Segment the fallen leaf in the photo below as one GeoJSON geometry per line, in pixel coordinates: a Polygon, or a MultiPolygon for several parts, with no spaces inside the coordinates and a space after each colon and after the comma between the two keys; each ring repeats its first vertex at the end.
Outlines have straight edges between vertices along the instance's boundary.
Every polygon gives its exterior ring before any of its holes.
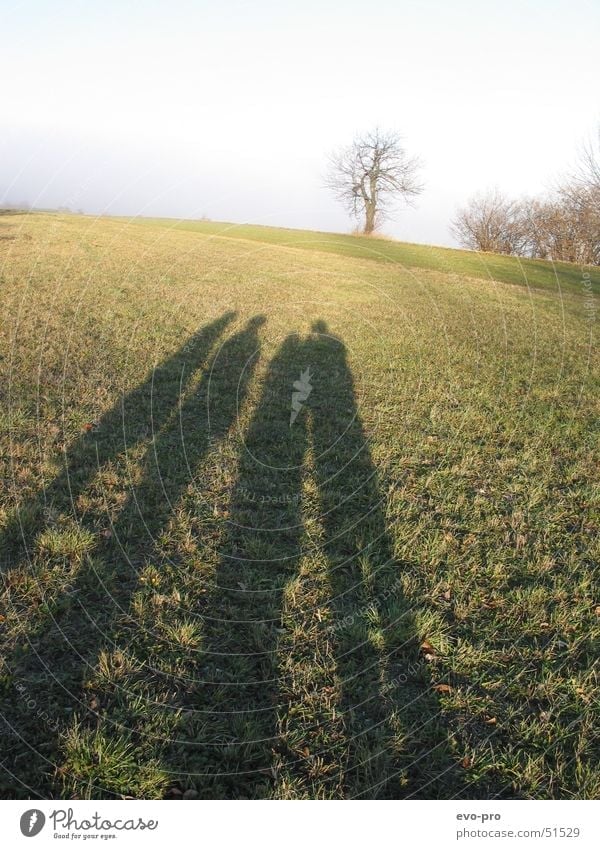
{"type": "Polygon", "coordinates": [[[449,685],[445,683],[439,683],[441,684],[434,685],[433,689],[438,692],[441,693],[448,693],[452,691],[452,687],[449,685]]]}
{"type": "Polygon", "coordinates": [[[451,590],[449,589],[443,593],[443,598],[448,601],[451,599],[451,590]]]}
{"type": "Polygon", "coordinates": [[[498,722],[497,721],[496,717],[489,717],[485,719],[485,723],[489,725],[494,725],[498,722]]]}
{"type": "Polygon", "coordinates": [[[465,769],[469,769],[472,765],[472,760],[469,756],[465,756],[462,760],[461,762],[461,766],[465,769]]]}
{"type": "Polygon", "coordinates": [[[423,654],[423,658],[428,662],[435,660],[436,656],[436,651],[432,644],[428,640],[424,640],[420,646],[420,650],[423,654]]]}

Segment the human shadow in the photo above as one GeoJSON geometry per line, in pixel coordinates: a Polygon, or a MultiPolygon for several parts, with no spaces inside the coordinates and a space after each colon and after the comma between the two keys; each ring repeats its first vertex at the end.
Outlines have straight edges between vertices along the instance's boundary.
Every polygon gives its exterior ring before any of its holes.
{"type": "Polygon", "coordinates": [[[333,622],[331,632],[341,691],[341,708],[344,718],[346,745],[343,785],[347,798],[375,798],[436,797],[449,782],[450,774],[456,790],[461,782],[458,766],[449,749],[447,734],[421,645],[427,635],[420,632],[415,618],[414,601],[408,598],[403,587],[403,563],[395,557],[393,535],[386,519],[386,502],[364,429],[344,343],[321,321],[315,323],[305,346],[305,362],[314,363],[313,392],[308,400],[320,518],[331,586],[333,622]]]}
{"type": "Polygon", "coordinates": [[[273,796],[278,771],[303,794],[372,798],[431,797],[456,769],[420,645],[411,605],[402,590],[402,565],[394,556],[392,538],[385,519],[385,504],[361,419],[345,346],[318,321],[309,337],[288,336],[270,364],[259,403],[247,431],[231,500],[228,536],[205,609],[206,647],[202,670],[204,681],[195,698],[194,744],[183,765],[204,797],[257,798],[273,796]],[[328,615],[318,629],[296,639],[295,647],[287,644],[283,619],[287,590],[297,578],[302,559],[321,558],[321,578],[328,586],[328,615]],[[322,652],[331,647],[336,668],[333,673],[337,702],[330,714],[307,716],[293,725],[306,709],[283,669],[282,656],[297,649],[300,641],[306,668],[317,669],[322,652]],[[304,523],[304,485],[312,473],[318,494],[314,506],[322,532],[316,543],[307,535],[304,523]]]}
{"type": "MultiPolygon", "coordinates": [[[[116,619],[125,616],[142,566],[154,546],[206,451],[212,438],[219,438],[233,423],[251,377],[263,316],[256,317],[220,347],[218,376],[213,383],[213,413],[210,433],[206,421],[206,407],[211,376],[208,355],[234,314],[227,314],[190,338],[176,354],[152,372],[148,380],[131,393],[99,422],[93,434],[81,439],[67,457],[65,470],[41,497],[30,512],[37,520],[33,535],[25,537],[25,554],[31,554],[49,507],[71,507],[77,517],[76,497],[87,489],[96,472],[121,453],[152,436],[143,456],[140,482],[132,488],[105,536],[99,534],[93,516],[78,516],[82,525],[88,524],[97,534],[93,551],[73,577],[67,579],[68,591],[44,605],[45,610],[5,662],[11,676],[0,707],[5,726],[10,729],[3,751],[3,764],[13,794],[53,795],[52,773],[59,757],[59,733],[82,700],[82,682],[87,670],[94,665],[103,646],[111,646],[111,634],[116,619]],[[12,691],[16,682],[20,693],[43,693],[44,717],[51,718],[34,729],[20,699],[12,691]]],[[[10,540],[14,550],[14,528],[9,528],[10,540]]]]}
{"type": "Polygon", "coordinates": [[[89,485],[98,471],[120,455],[130,454],[153,434],[159,431],[171,415],[187,383],[205,362],[212,347],[236,314],[230,311],[195,333],[170,357],[150,370],[148,378],[130,392],[123,395],[111,409],[64,452],[62,472],[46,487],[41,488],[36,498],[14,512],[0,534],[1,565],[4,570],[15,567],[21,557],[31,559],[39,533],[48,525],[48,519],[56,512],[67,512],[77,515],[76,501],[89,485]]]}
{"type": "Polygon", "coordinates": [[[213,581],[213,588],[204,601],[202,612],[205,633],[204,652],[198,662],[198,682],[188,706],[191,710],[186,729],[180,729],[179,743],[185,744],[165,753],[165,764],[191,780],[202,797],[212,798],[268,797],[277,704],[277,673],[276,649],[281,617],[282,591],[287,581],[296,573],[301,544],[300,489],[307,434],[303,428],[293,431],[289,428],[289,377],[301,357],[302,339],[290,335],[270,363],[261,389],[262,395],[245,434],[236,481],[231,495],[227,535],[213,581]]]}

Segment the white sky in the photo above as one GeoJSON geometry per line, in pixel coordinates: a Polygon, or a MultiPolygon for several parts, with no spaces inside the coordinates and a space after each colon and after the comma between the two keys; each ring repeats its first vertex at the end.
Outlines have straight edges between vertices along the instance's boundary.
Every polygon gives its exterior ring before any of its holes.
{"type": "Polygon", "coordinates": [[[600,118],[598,59],[600,55],[600,2],[596,0],[335,0],[252,0],[212,0],[78,0],[4,0],[0,6],[0,203],[26,201],[42,207],[67,206],[89,212],[197,217],[342,231],[350,229],[351,221],[321,183],[327,152],[375,125],[401,132],[409,151],[423,158],[426,187],[416,210],[406,209],[384,230],[405,240],[452,245],[447,225],[455,207],[475,191],[496,185],[515,194],[540,192],[574,161],[580,144],[591,136],[600,118]]]}

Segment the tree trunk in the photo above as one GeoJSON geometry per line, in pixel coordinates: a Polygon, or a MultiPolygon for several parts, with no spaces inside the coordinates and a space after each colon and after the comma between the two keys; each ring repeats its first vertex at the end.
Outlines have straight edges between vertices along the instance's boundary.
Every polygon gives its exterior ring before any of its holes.
{"type": "Polygon", "coordinates": [[[371,201],[367,201],[365,204],[365,219],[364,234],[369,235],[373,233],[375,229],[375,215],[376,211],[375,204],[371,201]]]}

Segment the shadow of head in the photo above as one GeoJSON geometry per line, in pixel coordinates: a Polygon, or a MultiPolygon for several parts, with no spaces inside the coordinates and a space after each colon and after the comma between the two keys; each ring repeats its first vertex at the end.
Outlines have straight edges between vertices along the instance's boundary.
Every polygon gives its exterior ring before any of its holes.
{"type": "Polygon", "coordinates": [[[253,317],[248,321],[246,326],[246,330],[251,331],[255,331],[257,330],[266,323],[266,316],[261,314],[253,317]]]}
{"type": "Polygon", "coordinates": [[[324,320],[320,319],[312,323],[311,329],[313,333],[324,334],[329,334],[329,329],[327,324],[324,320]]]}

